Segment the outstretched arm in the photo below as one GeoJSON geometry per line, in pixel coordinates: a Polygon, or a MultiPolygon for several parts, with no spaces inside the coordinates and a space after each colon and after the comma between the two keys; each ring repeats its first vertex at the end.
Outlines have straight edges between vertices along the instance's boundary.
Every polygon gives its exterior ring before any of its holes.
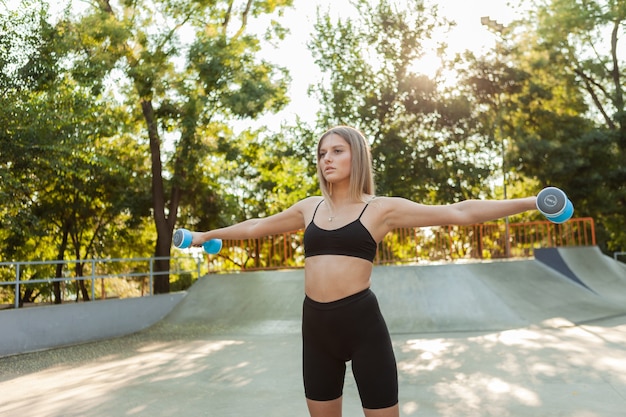
{"type": "Polygon", "coordinates": [[[385,222],[389,230],[404,227],[419,227],[449,225],[465,225],[479,223],[500,218],[530,210],[536,209],[536,196],[524,198],[503,200],[468,200],[448,205],[424,205],[401,198],[390,198],[385,200],[385,222]]]}
{"type": "Polygon", "coordinates": [[[304,218],[303,211],[304,205],[303,200],[297,203],[280,213],[264,218],[259,218],[251,219],[229,226],[205,232],[192,232],[192,246],[201,246],[204,242],[217,238],[225,240],[232,239],[246,239],[255,238],[288,232],[300,229],[304,227],[304,218]]]}

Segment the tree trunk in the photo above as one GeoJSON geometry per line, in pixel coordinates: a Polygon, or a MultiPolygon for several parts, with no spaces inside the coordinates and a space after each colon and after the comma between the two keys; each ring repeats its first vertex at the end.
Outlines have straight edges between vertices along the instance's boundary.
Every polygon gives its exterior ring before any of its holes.
{"type": "Polygon", "coordinates": [[[79,299],[79,295],[82,296],[82,301],[90,301],[90,297],[89,292],[86,287],[83,279],[84,275],[84,263],[78,261],[75,265],[75,276],[77,280],[77,302],[79,299]]]}
{"type": "Polygon", "coordinates": [[[19,302],[19,308],[23,307],[25,303],[33,303],[37,296],[35,293],[34,289],[30,288],[26,288],[22,297],[20,301],[19,302]]]}
{"type": "MultiPolygon", "coordinates": [[[[24,306],[25,303],[30,303],[34,302],[39,295],[39,292],[35,293],[35,290],[31,287],[23,285],[22,286],[24,289],[23,295],[21,295],[18,304],[20,308],[24,306]]],[[[37,279],[40,273],[36,272],[30,279],[37,279]]],[[[23,273],[21,270],[20,275],[20,281],[22,281],[23,273]]]]}
{"type": "MultiPolygon", "coordinates": [[[[68,243],[69,227],[64,223],[62,240],[61,244],[58,249],[56,260],[58,261],[64,261],[64,254],[68,243]]],[[[54,304],[61,304],[62,302],[61,283],[58,281],[53,282],[54,304]]],[[[55,278],[63,278],[63,262],[58,262],[56,265],[56,269],[55,278]]]]}
{"type": "MultiPolygon", "coordinates": [[[[165,207],[166,203],[164,185],[162,174],[162,170],[160,142],[154,111],[151,100],[142,99],[141,104],[143,113],[148,129],[151,157],[152,189],[153,214],[157,233],[157,239],[155,251],[155,257],[170,257],[171,243],[173,233],[173,224],[170,224],[165,213],[165,207]]],[[[161,293],[169,293],[170,289],[169,276],[170,263],[169,259],[162,259],[155,261],[154,268],[155,275],[154,282],[154,292],[158,294],[161,293]]],[[[175,212],[169,214],[175,218],[175,212]]]]}

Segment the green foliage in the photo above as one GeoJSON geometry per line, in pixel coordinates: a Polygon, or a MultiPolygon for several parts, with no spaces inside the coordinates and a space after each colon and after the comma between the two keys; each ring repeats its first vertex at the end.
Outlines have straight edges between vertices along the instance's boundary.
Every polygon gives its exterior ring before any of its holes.
{"type": "MultiPolygon", "coordinates": [[[[112,125],[116,116],[104,102],[97,103],[88,95],[82,95],[79,89],[70,90],[63,83],[42,93],[15,95],[24,116],[6,125],[11,134],[4,137],[3,143],[10,143],[17,150],[4,165],[10,172],[3,185],[8,213],[4,220],[12,222],[9,228],[14,236],[27,235],[38,237],[49,235],[52,230],[69,233],[77,252],[76,256],[94,255],[93,246],[97,241],[98,230],[106,225],[112,225],[115,218],[125,212],[142,212],[137,205],[142,200],[130,193],[133,189],[144,194],[145,184],[140,180],[146,177],[136,170],[136,161],[129,152],[135,152],[134,148],[122,147],[123,137],[116,138],[117,133],[112,125]],[[31,216],[31,222],[20,222],[22,210],[31,216]]],[[[21,243],[18,239],[14,245],[10,236],[5,243],[8,253],[16,253],[21,243]]]]}
{"type": "Polygon", "coordinates": [[[233,217],[222,217],[220,226],[252,217],[261,217],[274,214],[287,208],[299,200],[317,192],[317,180],[310,159],[312,146],[303,153],[301,137],[291,137],[285,134],[269,134],[258,131],[244,131],[234,140],[218,140],[218,152],[224,154],[224,162],[215,164],[216,167],[223,167],[226,163],[228,168],[215,174],[228,184],[224,194],[229,196],[228,203],[232,209],[224,210],[233,217]]]}
{"type": "MultiPolygon", "coordinates": [[[[193,2],[163,0],[127,2],[113,5],[107,1],[91,4],[82,15],[63,19],[55,28],[64,35],[62,44],[71,52],[64,61],[65,75],[78,85],[96,95],[121,97],[120,101],[127,103],[135,118],[129,121],[135,140],[141,145],[148,143],[144,156],[150,163],[152,212],[156,229],[155,252],[157,256],[169,256],[174,225],[183,222],[216,224],[216,213],[228,205],[221,202],[224,188],[217,175],[202,180],[205,165],[224,161],[223,156],[214,154],[218,138],[233,140],[233,134],[226,121],[236,119],[255,118],[266,112],[280,110],[287,102],[286,96],[288,77],[284,69],[256,58],[262,44],[257,36],[249,33],[248,24],[266,14],[278,13],[293,2],[289,0],[238,2],[227,1],[193,2]],[[194,217],[190,205],[180,220],[178,215],[181,203],[202,205],[194,217]]],[[[283,37],[286,33],[276,20],[271,20],[264,40],[283,37]]],[[[156,292],[168,292],[169,286],[167,274],[157,279],[156,292]]],[[[163,272],[169,269],[168,261],[157,262],[156,269],[163,272]]],[[[223,165],[216,172],[224,171],[223,165]]]]}
{"type": "MultiPolygon", "coordinates": [[[[316,89],[323,107],[319,116],[319,125],[349,124],[360,128],[371,141],[378,192],[382,195],[397,195],[429,203],[444,202],[475,197],[485,194],[484,181],[489,177],[493,167],[489,153],[491,143],[488,138],[473,134],[473,124],[470,103],[465,97],[445,88],[436,73],[432,78],[419,71],[419,63],[435,30],[447,27],[450,23],[439,17],[436,6],[427,8],[422,1],[409,1],[402,7],[388,1],[372,2],[362,0],[355,3],[359,13],[359,18],[333,21],[328,14],[318,16],[314,38],[310,45],[318,64],[327,77],[316,89]]],[[[441,53],[446,47],[441,44],[436,47],[441,53]]]]}
{"type": "Polygon", "coordinates": [[[185,291],[190,288],[193,283],[192,275],[189,273],[183,273],[178,276],[177,279],[172,282],[171,291],[175,292],[180,291],[185,291]]]}
{"type": "MultiPolygon", "coordinates": [[[[333,20],[328,13],[318,16],[315,34],[310,46],[325,77],[315,90],[322,104],[318,120],[322,129],[332,124],[349,124],[359,127],[371,140],[379,194],[399,195],[427,202],[444,202],[491,195],[502,196],[501,179],[504,169],[508,198],[535,192],[545,185],[556,185],[566,190],[575,203],[577,216],[593,216],[599,223],[600,247],[616,251],[624,247],[622,226],[626,208],[626,134],[623,92],[624,64],[618,45],[626,17],[623,2],[613,0],[584,2],[557,0],[537,1],[526,19],[515,22],[497,35],[499,39],[493,51],[480,57],[467,54],[448,63],[460,74],[461,82],[453,87],[444,85],[439,73],[427,77],[413,65],[422,55],[435,30],[447,24],[432,7],[426,14],[423,2],[408,2],[402,6],[391,1],[373,2],[362,0],[353,3],[360,13],[358,18],[333,20]]],[[[438,45],[438,51],[445,51],[445,45],[438,45]]]]}
{"type": "Polygon", "coordinates": [[[566,189],[575,205],[577,215],[594,217],[598,223],[598,231],[603,249],[611,251],[622,250],[626,245],[623,230],[623,220],[626,216],[626,128],[624,116],[624,80],[626,76],[625,56],[619,54],[619,41],[626,25],[626,7],[623,2],[614,0],[579,2],[554,0],[537,2],[535,11],[523,25],[527,29],[518,40],[519,52],[514,64],[532,74],[532,79],[524,85],[522,92],[517,99],[518,111],[514,113],[520,169],[524,174],[537,178],[543,185],[554,184],[566,189]]]}
{"type": "Polygon", "coordinates": [[[190,69],[197,71],[199,82],[208,100],[236,117],[247,118],[253,118],[266,111],[273,111],[281,109],[287,102],[286,91],[284,81],[288,79],[285,70],[277,70],[267,62],[255,63],[255,53],[259,51],[258,40],[250,36],[244,36],[233,39],[223,36],[213,36],[200,35],[191,46],[189,54],[190,69]],[[276,72],[281,75],[282,82],[275,80],[276,72]]]}
{"type": "MultiPolygon", "coordinates": [[[[371,141],[379,195],[400,195],[427,203],[443,203],[468,198],[501,196],[503,160],[509,197],[533,193],[546,184],[563,187],[574,201],[577,216],[594,216],[602,249],[623,251],[626,244],[626,114],[623,95],[624,57],[618,54],[626,17],[625,2],[614,0],[578,1],[538,0],[528,18],[514,23],[501,36],[494,50],[483,56],[466,55],[446,64],[460,71],[461,82],[451,86],[440,71],[427,75],[418,66],[429,48],[443,55],[447,46],[434,40],[452,24],[439,16],[437,9],[417,0],[405,2],[356,0],[358,17],[340,20],[320,13],[309,46],[324,77],[313,89],[321,104],[316,126],[283,126],[279,132],[236,128],[240,121],[258,119],[287,105],[288,71],[258,57],[264,43],[282,40],[287,32],[278,19],[291,0],[226,1],[144,0],[91,3],[80,16],[66,11],[54,22],[41,2],[25,1],[18,10],[0,15],[0,254],[7,259],[38,259],[169,255],[173,227],[210,229],[248,218],[273,214],[318,191],[313,150],[319,134],[334,124],[348,124],[360,128],[371,141]]],[[[34,285],[24,299],[53,296],[51,288],[34,285]]],[[[392,249],[409,257],[413,242],[395,241],[392,249]]],[[[254,254],[237,255],[237,262],[272,263],[272,259],[254,259],[254,254]]],[[[25,280],[50,271],[26,271],[25,280]]],[[[449,242],[461,254],[467,249],[449,242]]]]}
{"type": "MultiPolygon", "coordinates": [[[[109,245],[129,243],[133,237],[127,235],[125,240],[110,241],[107,236],[120,236],[127,227],[141,223],[141,216],[148,214],[145,203],[147,197],[146,174],[136,147],[128,142],[127,113],[107,97],[93,96],[91,86],[81,86],[66,69],[66,62],[72,55],[71,43],[63,36],[63,25],[54,26],[49,23],[43,9],[25,10],[21,20],[14,20],[6,36],[14,41],[6,46],[5,56],[19,59],[2,65],[8,77],[3,80],[0,115],[3,128],[0,132],[1,214],[0,249],[4,259],[82,259],[110,254],[109,245]]],[[[49,287],[43,283],[24,287],[25,302],[49,295],[49,287]]],[[[55,284],[55,301],[60,303],[61,289],[55,284]]],[[[57,276],[62,273],[58,270],[45,276],[57,276]]],[[[139,245],[134,245],[135,253],[144,249],[139,245]]],[[[31,278],[38,276],[38,271],[30,271],[31,278]]],[[[80,274],[83,268],[77,265],[76,274],[80,274]]]]}

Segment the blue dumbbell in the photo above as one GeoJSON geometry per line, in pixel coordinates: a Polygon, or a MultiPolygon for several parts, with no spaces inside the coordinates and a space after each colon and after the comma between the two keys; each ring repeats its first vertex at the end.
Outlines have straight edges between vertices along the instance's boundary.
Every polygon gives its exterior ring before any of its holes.
{"type": "Polygon", "coordinates": [[[574,212],[574,208],[572,203],[563,191],[555,187],[546,187],[537,196],[536,205],[538,210],[550,221],[557,224],[565,222],[571,218],[574,212]]]}
{"type": "MultiPolygon", "coordinates": [[[[189,248],[192,242],[192,235],[190,231],[186,229],[180,229],[176,230],[173,237],[173,243],[175,247],[182,249],[189,248]]],[[[204,242],[202,246],[205,252],[209,254],[215,254],[219,253],[222,247],[222,239],[212,239],[211,240],[204,242]]]]}

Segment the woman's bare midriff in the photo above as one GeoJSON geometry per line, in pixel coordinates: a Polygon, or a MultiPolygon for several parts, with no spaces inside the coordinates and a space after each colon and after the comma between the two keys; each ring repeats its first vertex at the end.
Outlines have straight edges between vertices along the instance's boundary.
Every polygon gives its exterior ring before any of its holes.
{"type": "Polygon", "coordinates": [[[373,264],[366,260],[360,258],[338,255],[319,255],[310,257],[305,260],[305,292],[308,297],[319,302],[330,302],[338,300],[359,292],[370,287],[373,264]]]}

